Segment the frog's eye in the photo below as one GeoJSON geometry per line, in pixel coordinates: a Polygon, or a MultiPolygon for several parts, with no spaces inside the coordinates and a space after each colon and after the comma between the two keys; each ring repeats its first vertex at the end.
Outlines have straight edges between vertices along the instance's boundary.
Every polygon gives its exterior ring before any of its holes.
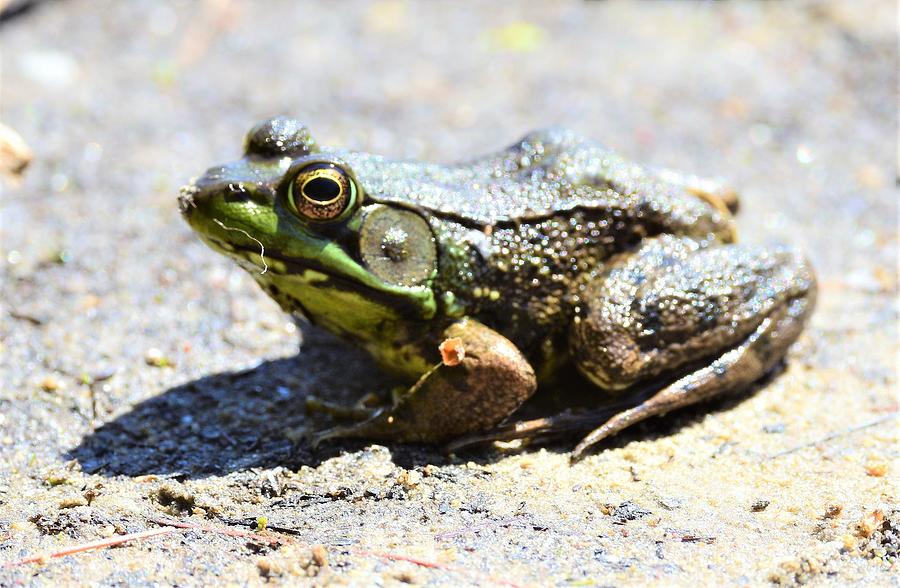
{"type": "Polygon", "coordinates": [[[289,195],[296,212],[307,220],[324,221],[336,219],[346,210],[352,206],[356,200],[357,190],[355,183],[345,171],[330,163],[316,163],[305,167],[298,172],[291,184],[289,195]]]}

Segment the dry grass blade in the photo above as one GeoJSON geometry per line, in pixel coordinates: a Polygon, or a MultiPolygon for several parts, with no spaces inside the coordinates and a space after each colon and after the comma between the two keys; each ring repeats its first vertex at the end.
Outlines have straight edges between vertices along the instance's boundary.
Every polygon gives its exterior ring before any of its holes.
{"type": "Polygon", "coordinates": [[[818,446],[850,434],[873,427],[892,420],[900,416],[896,411],[888,414],[840,431],[836,431],[816,440],[798,445],[770,455],[765,460],[770,460],[805,449],[818,446]]]}
{"type": "Polygon", "coordinates": [[[28,557],[5,563],[3,569],[11,568],[31,563],[42,563],[47,560],[81,553],[97,549],[103,549],[137,540],[179,532],[182,529],[172,526],[148,530],[75,545],[60,550],[28,557]]]}
{"type": "Polygon", "coordinates": [[[274,537],[251,532],[227,528],[214,527],[162,518],[150,518],[150,522],[160,525],[170,527],[181,529],[187,529],[219,534],[234,537],[246,538],[272,545],[295,541],[291,538],[287,537],[274,537]]]}

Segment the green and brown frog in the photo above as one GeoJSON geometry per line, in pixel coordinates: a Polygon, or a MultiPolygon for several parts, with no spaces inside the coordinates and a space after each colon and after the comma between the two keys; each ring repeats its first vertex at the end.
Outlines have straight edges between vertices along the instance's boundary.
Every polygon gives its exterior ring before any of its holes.
{"type": "Polygon", "coordinates": [[[254,127],[246,137],[242,159],[210,170],[181,191],[180,206],[188,223],[210,247],[236,260],[283,309],[366,349],[383,367],[411,383],[410,388],[362,422],[323,432],[318,439],[344,437],[453,444],[551,433],[586,424],[570,415],[502,425],[538,387],[572,365],[604,394],[632,404],[591,424],[591,431],[575,449],[575,458],[600,440],[646,418],[749,386],[773,368],[798,336],[814,305],[817,283],[808,261],[792,249],[735,245],[736,195],[721,183],[640,166],[568,130],[555,128],[532,132],[505,150],[453,165],[394,160],[377,155],[319,145],[304,125],[290,118],[273,118],[254,127]]]}

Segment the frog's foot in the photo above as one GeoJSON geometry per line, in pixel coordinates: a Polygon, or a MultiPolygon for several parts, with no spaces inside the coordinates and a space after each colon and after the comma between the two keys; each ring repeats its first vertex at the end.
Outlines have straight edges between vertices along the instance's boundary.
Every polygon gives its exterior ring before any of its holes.
{"type": "Polygon", "coordinates": [[[641,420],[701,401],[727,391],[744,390],[776,365],[800,332],[814,305],[816,289],[815,278],[806,260],[789,250],[726,245],[704,248],[691,239],[665,236],[650,240],[589,287],[585,297],[589,306],[583,318],[572,327],[572,347],[579,370],[601,387],[610,390],[628,388],[636,383],[665,380],[675,374],[685,374],[640,404],[617,414],[590,433],[574,450],[573,459],[578,460],[590,446],[641,420]]]}
{"type": "Polygon", "coordinates": [[[371,393],[361,398],[354,406],[348,406],[328,401],[313,395],[306,396],[305,406],[307,413],[317,413],[329,415],[333,418],[344,420],[361,421],[369,419],[378,411],[377,407],[373,406],[373,397],[377,399],[377,395],[371,393]]]}
{"type": "Polygon", "coordinates": [[[566,410],[556,415],[504,424],[481,433],[468,434],[453,440],[444,446],[446,453],[452,453],[478,445],[496,442],[505,442],[522,439],[533,440],[566,437],[576,434],[583,434],[594,429],[598,422],[603,422],[621,411],[633,406],[635,401],[618,403],[591,410],[577,411],[566,410]]]}
{"type": "Polygon", "coordinates": [[[442,442],[492,427],[515,411],[536,390],[536,378],[533,370],[519,350],[505,337],[474,320],[464,319],[450,326],[444,333],[447,341],[453,340],[453,356],[430,370],[400,398],[392,408],[381,410],[366,421],[353,425],[326,430],[313,438],[314,446],[327,439],[347,437],[412,442],[442,442]]]}

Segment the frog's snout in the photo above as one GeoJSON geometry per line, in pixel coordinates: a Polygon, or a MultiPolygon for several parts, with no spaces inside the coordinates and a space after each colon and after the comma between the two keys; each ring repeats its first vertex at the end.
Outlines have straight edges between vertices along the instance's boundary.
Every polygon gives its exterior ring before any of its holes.
{"type": "Polygon", "coordinates": [[[210,209],[216,206],[216,201],[219,197],[226,202],[232,201],[229,195],[233,193],[240,193],[243,189],[239,183],[209,182],[207,176],[195,179],[181,189],[178,198],[179,207],[182,214],[188,219],[200,209],[210,209]]]}
{"type": "Polygon", "coordinates": [[[193,213],[199,208],[203,208],[210,205],[215,196],[228,190],[228,181],[224,174],[225,170],[222,166],[208,169],[202,176],[191,179],[189,183],[181,188],[178,197],[179,209],[186,219],[190,219],[193,213]]]}
{"type": "Polygon", "coordinates": [[[269,186],[260,184],[252,181],[247,181],[235,176],[227,167],[218,167],[209,169],[203,176],[194,179],[181,189],[178,197],[179,207],[182,213],[188,220],[200,210],[206,210],[210,213],[222,214],[234,207],[244,207],[251,203],[258,205],[270,205],[275,196],[269,186]]]}

